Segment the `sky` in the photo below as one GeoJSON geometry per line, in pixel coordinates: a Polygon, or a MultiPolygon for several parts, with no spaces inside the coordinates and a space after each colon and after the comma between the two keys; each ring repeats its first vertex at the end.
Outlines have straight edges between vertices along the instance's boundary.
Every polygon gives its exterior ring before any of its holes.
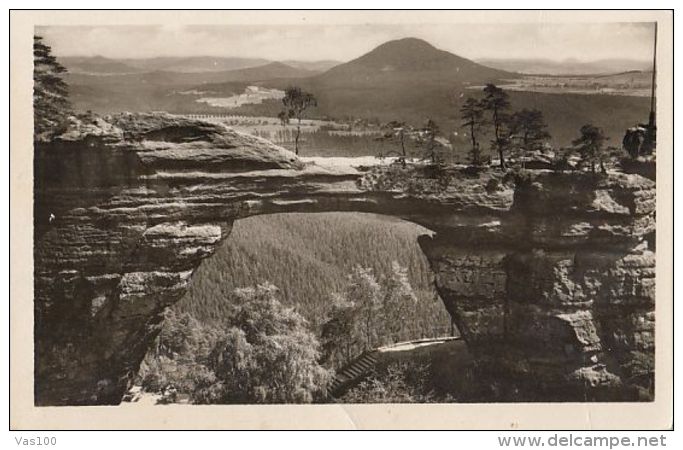
{"type": "Polygon", "coordinates": [[[385,20],[381,23],[370,22],[330,24],[243,24],[87,26],[52,26],[36,27],[36,32],[42,35],[57,56],[101,56],[113,58],[142,58],[162,56],[214,56],[260,58],[275,60],[329,60],[346,61],[356,58],[389,40],[407,37],[422,38],[439,48],[470,59],[493,58],[540,58],[556,60],[575,59],[581,61],[618,58],[650,60],[652,56],[654,25],[650,23],[556,23],[550,22],[520,23],[389,23],[385,20]]]}

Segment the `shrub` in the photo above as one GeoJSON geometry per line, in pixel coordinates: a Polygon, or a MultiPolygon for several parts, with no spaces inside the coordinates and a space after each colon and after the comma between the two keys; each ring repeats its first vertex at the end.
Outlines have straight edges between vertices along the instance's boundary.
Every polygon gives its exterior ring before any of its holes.
{"type": "Polygon", "coordinates": [[[275,297],[277,290],[273,285],[265,284],[253,288],[238,290],[235,295],[240,301],[235,314],[229,321],[230,327],[225,336],[218,341],[210,355],[209,364],[221,386],[209,385],[210,395],[203,388],[196,397],[202,399],[210,398],[220,403],[309,403],[325,394],[326,387],[331,378],[331,373],[319,365],[319,344],[317,338],[307,327],[305,319],[293,310],[282,305],[275,297]]]}
{"type": "MultiPolygon", "coordinates": [[[[145,390],[160,393],[170,391],[188,397],[194,403],[308,403],[325,395],[325,389],[332,374],[317,363],[320,356],[318,338],[309,330],[306,320],[293,310],[282,305],[276,298],[277,288],[269,283],[252,288],[236,290],[226,302],[235,305],[231,315],[220,325],[211,326],[200,323],[190,315],[169,310],[156,346],[146,357],[139,372],[140,382],[145,390]]],[[[167,402],[175,401],[173,396],[167,402]]]]}
{"type": "Polygon", "coordinates": [[[358,385],[350,390],[342,397],[341,401],[347,403],[427,403],[441,401],[430,387],[430,371],[427,365],[409,362],[397,362],[391,364],[383,371],[363,381],[358,385]]]}
{"type": "Polygon", "coordinates": [[[71,113],[71,105],[68,99],[68,87],[61,77],[67,71],[52,54],[52,48],[45,44],[41,36],[34,36],[33,50],[34,62],[33,81],[34,79],[33,94],[34,120],[34,140],[48,139],[65,130],[68,115],[71,113]]]}
{"type": "Polygon", "coordinates": [[[581,165],[589,167],[594,174],[596,171],[596,166],[600,167],[601,172],[606,172],[605,162],[609,157],[604,147],[606,142],[609,138],[604,133],[602,129],[590,124],[586,124],[580,128],[581,136],[573,141],[573,145],[577,148],[581,158],[581,165]]]}
{"type": "Polygon", "coordinates": [[[203,324],[187,313],[178,313],[169,308],[165,313],[165,320],[154,347],[147,355],[142,363],[138,374],[139,382],[146,391],[160,393],[171,387],[179,393],[189,395],[201,387],[205,386],[212,378],[212,373],[206,366],[209,354],[222,334],[219,328],[214,328],[203,324]]]}

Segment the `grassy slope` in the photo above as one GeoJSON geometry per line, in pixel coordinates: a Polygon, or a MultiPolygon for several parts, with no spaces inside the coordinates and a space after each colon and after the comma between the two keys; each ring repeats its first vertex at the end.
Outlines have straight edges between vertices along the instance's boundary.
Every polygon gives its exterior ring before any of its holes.
{"type": "Polygon", "coordinates": [[[445,309],[435,293],[428,264],[416,241],[417,236],[428,231],[416,225],[387,217],[365,214],[343,213],[326,213],[322,214],[281,214],[253,217],[236,222],[232,234],[213,256],[204,262],[194,275],[190,289],[184,298],[174,308],[189,312],[199,319],[205,321],[218,320],[227,310],[223,302],[227,293],[238,287],[248,286],[267,280],[279,287],[286,302],[296,307],[314,326],[320,323],[329,305],[331,293],[340,290],[351,267],[357,264],[374,268],[377,275],[388,273],[394,260],[408,267],[412,285],[421,301],[425,303],[424,316],[417,319],[445,329],[449,322],[445,309]]]}

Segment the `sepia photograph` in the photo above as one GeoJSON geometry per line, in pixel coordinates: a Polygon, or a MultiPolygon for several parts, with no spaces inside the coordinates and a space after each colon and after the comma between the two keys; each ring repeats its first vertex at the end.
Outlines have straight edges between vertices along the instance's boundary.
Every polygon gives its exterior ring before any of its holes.
{"type": "MultiPolygon", "coordinates": [[[[20,205],[29,219],[21,231],[29,251],[21,269],[28,285],[12,285],[11,345],[23,345],[22,371],[12,369],[12,393],[24,392],[16,422],[36,427],[44,415],[97,414],[76,428],[108,428],[106,413],[160,419],[170,412],[215,415],[205,428],[216,428],[223,407],[248,405],[265,412],[280,404],[349,411],[359,407],[444,408],[438,411],[528,411],[547,408],[533,420],[562,420],[561,407],[657,412],[651,420],[670,419],[672,359],[672,292],[672,208],[662,212],[657,181],[672,195],[672,12],[662,11],[547,13],[504,11],[265,11],[161,14],[103,11],[91,17],[86,10],[12,14],[12,19],[30,19],[10,33],[20,44],[12,48],[13,80],[26,92],[22,126],[24,167],[20,205]],[[667,260],[658,259],[657,241],[667,260]]],[[[224,428],[270,427],[224,421],[224,428]]],[[[150,427],[195,428],[178,421],[150,427]]]]}

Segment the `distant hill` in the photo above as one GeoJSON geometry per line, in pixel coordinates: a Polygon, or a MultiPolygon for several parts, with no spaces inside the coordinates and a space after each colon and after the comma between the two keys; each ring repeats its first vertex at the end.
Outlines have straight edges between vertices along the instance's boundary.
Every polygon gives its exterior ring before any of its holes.
{"type": "Polygon", "coordinates": [[[269,84],[274,80],[288,80],[285,84],[296,84],[297,79],[309,77],[318,73],[308,70],[296,68],[279,62],[275,62],[263,66],[226,72],[221,73],[221,82],[205,82],[192,87],[190,90],[209,93],[215,96],[219,96],[223,95],[230,96],[235,94],[242,90],[242,84],[269,84]]]}
{"type": "MultiPolygon", "coordinates": [[[[438,118],[443,125],[447,116],[453,116],[451,109],[457,102],[457,98],[468,86],[517,78],[519,75],[487,67],[445,51],[437,49],[426,41],[414,38],[406,38],[388,42],[353,60],[335,67],[322,74],[308,78],[295,80],[281,80],[271,86],[281,88],[293,82],[314,93],[319,101],[316,114],[334,118],[360,117],[384,121],[393,120],[405,120],[417,125],[423,123],[428,118],[438,118]]],[[[268,103],[251,108],[270,114],[274,111],[268,111],[268,103]]]]}
{"type": "Polygon", "coordinates": [[[212,57],[206,56],[194,56],[192,57],[163,57],[136,59],[122,59],[121,62],[128,65],[144,71],[163,71],[189,73],[230,71],[253,67],[261,66],[272,62],[261,58],[212,57]]]}
{"type": "Polygon", "coordinates": [[[318,72],[324,72],[330,69],[343,63],[344,62],[333,60],[305,61],[288,60],[282,62],[287,65],[295,68],[308,70],[318,72]]]}
{"type": "Polygon", "coordinates": [[[651,62],[647,61],[627,59],[606,59],[588,62],[583,62],[573,59],[569,59],[561,61],[546,59],[505,59],[485,58],[476,61],[487,66],[507,71],[528,74],[565,75],[584,75],[588,74],[599,75],[621,73],[631,71],[642,71],[651,70],[651,62]]]}
{"type": "Polygon", "coordinates": [[[59,62],[66,67],[69,72],[74,73],[97,74],[114,74],[133,73],[140,72],[140,69],[116,60],[99,56],[93,57],[63,57],[59,58],[59,62]]]}
{"type": "Polygon", "coordinates": [[[125,58],[121,59],[108,58],[100,56],[65,56],[58,59],[71,73],[88,74],[119,74],[130,73],[163,72],[193,73],[233,71],[252,68],[272,66],[274,68],[281,65],[291,69],[298,69],[304,71],[299,74],[293,73],[293,77],[302,76],[311,76],[315,74],[324,72],[342,63],[334,60],[304,61],[290,60],[281,62],[258,58],[206,57],[207,56],[186,57],[125,58]]]}
{"type": "MultiPolygon", "coordinates": [[[[472,88],[490,82],[503,85],[523,76],[513,72],[492,68],[439,49],[420,39],[406,38],[385,43],[359,58],[333,68],[323,74],[311,78],[295,80],[298,84],[314,93],[318,100],[317,115],[335,118],[358,117],[382,121],[403,120],[418,126],[430,118],[438,123],[443,133],[461,132],[459,109],[468,96],[481,96],[481,90],[472,88]]],[[[599,95],[592,96],[560,93],[510,92],[512,109],[537,108],[544,113],[555,145],[562,146],[569,145],[583,124],[592,123],[605,129],[613,145],[619,145],[625,129],[648,118],[648,99],[632,97],[599,95]]],[[[269,111],[267,107],[278,108],[276,103],[259,105],[246,109],[254,113],[274,114],[275,110],[269,111]]]]}
{"type": "Polygon", "coordinates": [[[157,86],[170,85],[178,88],[198,86],[210,83],[239,82],[247,82],[268,80],[272,79],[309,77],[316,74],[316,72],[295,68],[278,62],[238,70],[193,72],[176,72],[164,70],[158,70],[146,72],[134,72],[111,73],[105,77],[90,73],[74,72],[67,74],[65,79],[69,83],[83,86],[92,85],[109,85],[124,84],[133,85],[138,84],[145,85],[151,89],[157,86]]]}
{"type": "Polygon", "coordinates": [[[196,73],[163,71],[159,70],[147,72],[121,73],[106,74],[106,76],[88,73],[67,73],[64,80],[71,85],[88,86],[111,86],[121,84],[128,84],[133,90],[137,84],[150,90],[162,86],[169,86],[178,88],[216,82],[227,81],[235,77],[239,78],[239,76],[235,76],[232,71],[200,72],[196,73]]]}
{"type": "Polygon", "coordinates": [[[100,56],[68,56],[59,57],[59,61],[72,73],[87,74],[116,74],[133,73],[164,72],[193,73],[230,71],[266,65],[272,62],[265,59],[253,58],[244,58],[198,57],[168,57],[113,59],[100,56]]]}
{"type": "Polygon", "coordinates": [[[443,125],[445,115],[456,111],[449,111],[457,102],[457,98],[468,86],[517,78],[519,75],[487,67],[456,55],[436,48],[424,40],[413,38],[406,38],[388,42],[353,60],[335,67],[322,74],[299,82],[318,96],[320,114],[332,117],[362,117],[384,121],[398,119],[420,125],[429,118],[440,119],[443,125]]]}
{"type": "MultiPolygon", "coordinates": [[[[106,74],[90,72],[72,72],[65,75],[65,81],[70,85],[70,97],[77,109],[88,110],[105,113],[124,111],[156,111],[160,110],[172,112],[207,112],[208,105],[194,102],[203,92],[210,92],[214,95],[233,95],[243,92],[248,85],[281,79],[293,80],[314,75],[316,72],[295,68],[278,62],[255,67],[228,71],[180,72],[163,71],[110,73],[106,74]]],[[[223,112],[219,109],[212,108],[212,112],[223,112]]]]}
{"type": "Polygon", "coordinates": [[[436,48],[424,40],[413,38],[406,38],[388,42],[379,46],[363,56],[344,64],[334,67],[318,77],[316,82],[325,86],[346,86],[351,88],[370,85],[376,85],[383,82],[432,84],[447,81],[451,83],[475,82],[479,83],[517,77],[515,74],[487,67],[445,51],[436,48]]]}
{"type": "Polygon", "coordinates": [[[301,78],[315,76],[319,72],[300,68],[296,68],[280,62],[273,62],[260,66],[237,70],[222,73],[222,76],[228,81],[261,81],[282,78],[301,78]]]}

